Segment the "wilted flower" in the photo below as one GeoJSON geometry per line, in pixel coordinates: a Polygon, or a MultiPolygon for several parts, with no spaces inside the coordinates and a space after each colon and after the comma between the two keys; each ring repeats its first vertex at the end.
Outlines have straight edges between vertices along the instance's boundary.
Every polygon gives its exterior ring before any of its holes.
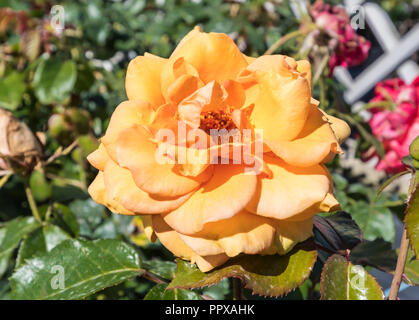
{"type": "Polygon", "coordinates": [[[196,263],[202,271],[208,271],[239,254],[285,254],[297,244],[312,236],[313,217],[317,212],[335,210],[339,205],[333,194],[333,184],[325,163],[341,152],[339,144],[349,133],[349,128],[345,122],[325,114],[318,107],[318,102],[311,97],[311,69],[308,61],[298,61],[286,56],[276,55],[251,58],[242,54],[231,38],[224,34],[202,32],[196,27],[179,44],[168,60],[147,53],[132,60],[128,67],[126,81],[127,101],[121,103],[114,112],[100,146],[87,160],[100,171],[89,188],[89,193],[96,202],[104,204],[113,212],[134,215],[144,215],[145,232],[152,240],[156,235],[163,245],[176,255],[196,263]],[[220,141],[212,130],[226,133],[229,138],[220,141]],[[248,144],[234,138],[250,132],[248,144]],[[213,150],[222,152],[212,157],[213,150]],[[171,133],[176,138],[170,141],[171,133]]]}
{"type": "Polygon", "coordinates": [[[385,153],[385,157],[379,161],[376,168],[391,173],[402,171],[404,167],[401,159],[409,154],[409,146],[414,139],[419,135],[419,117],[418,113],[419,99],[419,76],[413,83],[407,84],[399,78],[391,79],[378,83],[375,89],[375,97],[369,102],[375,107],[371,109],[372,116],[369,122],[373,133],[383,144],[385,153]]]}
{"type": "Polygon", "coordinates": [[[42,157],[42,147],[39,141],[27,126],[26,124],[18,120],[9,112],[0,108],[0,170],[11,171],[16,171],[22,174],[25,174],[31,171],[38,163],[42,157]]]}
{"type": "Polygon", "coordinates": [[[317,1],[310,7],[310,13],[315,23],[320,30],[313,31],[309,37],[312,37],[314,43],[319,46],[327,46],[330,53],[329,68],[330,66],[330,74],[333,74],[333,70],[337,66],[349,67],[361,64],[367,59],[369,50],[371,46],[370,42],[363,37],[358,35],[352,27],[350,22],[350,18],[344,8],[327,4],[322,1],[317,1]]]}

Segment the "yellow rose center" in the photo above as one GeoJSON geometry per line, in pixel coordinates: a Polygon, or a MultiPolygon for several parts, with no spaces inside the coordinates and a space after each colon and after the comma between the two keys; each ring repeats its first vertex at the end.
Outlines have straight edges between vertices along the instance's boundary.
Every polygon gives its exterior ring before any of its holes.
{"type": "Polygon", "coordinates": [[[220,130],[225,129],[229,131],[237,128],[232,119],[230,114],[225,112],[221,110],[222,111],[214,111],[202,112],[200,116],[200,127],[198,127],[210,135],[210,130],[220,130]]]}

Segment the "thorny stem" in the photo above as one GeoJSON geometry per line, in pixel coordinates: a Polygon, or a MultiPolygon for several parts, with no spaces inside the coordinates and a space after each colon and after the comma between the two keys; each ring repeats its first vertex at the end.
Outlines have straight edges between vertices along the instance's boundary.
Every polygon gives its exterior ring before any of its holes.
{"type": "Polygon", "coordinates": [[[25,185],[25,191],[27,198],[32,214],[37,221],[42,224],[42,220],[40,217],[38,209],[35,201],[30,187],[28,182],[26,180],[25,185]]]}
{"type": "Polygon", "coordinates": [[[317,83],[317,82],[322,74],[328,62],[330,57],[329,54],[326,53],[323,57],[313,77],[313,84],[317,83]]]}
{"type": "Polygon", "coordinates": [[[145,277],[146,279],[159,284],[166,284],[166,282],[158,278],[146,271],[143,275],[144,279],[145,277]]]}
{"type": "Polygon", "coordinates": [[[293,38],[303,34],[300,30],[296,30],[298,31],[291,32],[285,35],[276,41],[264,54],[265,55],[269,55],[273,53],[283,44],[289,40],[293,38]]]}
{"type": "Polygon", "coordinates": [[[74,148],[78,146],[78,141],[76,138],[76,140],[63,150],[61,150],[61,149],[54,153],[50,158],[46,160],[45,165],[47,165],[53,162],[60,157],[69,154],[74,148]]]}
{"type": "MultiPolygon", "coordinates": [[[[406,262],[409,245],[409,240],[407,237],[407,231],[405,226],[402,237],[396,268],[394,276],[392,282],[388,299],[391,300],[397,300],[399,291],[406,262]]],[[[408,194],[409,200],[414,190],[416,183],[416,171],[412,175],[408,194]]]]}
{"type": "Polygon", "coordinates": [[[405,228],[404,230],[399,253],[396,267],[395,274],[393,278],[389,295],[388,299],[391,300],[395,300],[397,299],[399,290],[401,283],[407,256],[407,253],[409,245],[409,241],[407,237],[407,232],[405,228]]]}

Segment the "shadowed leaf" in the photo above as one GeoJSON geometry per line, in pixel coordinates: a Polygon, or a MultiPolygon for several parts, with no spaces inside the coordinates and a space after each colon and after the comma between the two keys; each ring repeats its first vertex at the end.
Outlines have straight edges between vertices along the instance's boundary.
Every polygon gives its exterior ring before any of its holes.
{"type": "Polygon", "coordinates": [[[330,249],[339,250],[351,249],[356,245],[361,242],[362,237],[362,233],[360,229],[356,223],[347,212],[339,212],[329,217],[314,216],[314,230],[315,234],[320,233],[325,241],[333,248],[330,249]]]}
{"type": "Polygon", "coordinates": [[[32,217],[27,217],[23,218],[17,218],[8,222],[5,228],[0,228],[0,278],[6,270],[10,258],[13,251],[19,244],[22,238],[27,234],[31,232],[40,226],[38,222],[32,217]]]}
{"type": "Polygon", "coordinates": [[[176,264],[170,261],[165,261],[154,259],[155,260],[144,261],[143,264],[143,268],[152,273],[162,278],[169,280],[173,279],[173,277],[176,272],[176,264]]]}
{"type": "Polygon", "coordinates": [[[167,284],[158,284],[152,288],[147,294],[143,300],[202,300],[202,298],[196,293],[190,290],[180,289],[175,289],[167,290],[167,284]]]}
{"type": "Polygon", "coordinates": [[[377,239],[373,241],[368,241],[366,240],[357,245],[350,253],[350,260],[355,264],[366,266],[371,266],[379,269],[386,272],[393,272],[395,269],[397,261],[397,255],[390,242],[385,241],[382,239],[377,239]]]}
{"type": "Polygon", "coordinates": [[[224,265],[212,271],[205,273],[201,272],[196,266],[182,260],[178,259],[178,268],[174,279],[170,284],[168,288],[196,288],[213,285],[219,282],[224,278],[229,277],[233,277],[240,278],[246,287],[253,290],[253,293],[265,296],[281,296],[293,290],[306,280],[310,274],[317,257],[317,253],[314,249],[311,243],[307,242],[285,255],[268,255],[264,256],[258,255],[241,255],[232,259],[224,265]]]}

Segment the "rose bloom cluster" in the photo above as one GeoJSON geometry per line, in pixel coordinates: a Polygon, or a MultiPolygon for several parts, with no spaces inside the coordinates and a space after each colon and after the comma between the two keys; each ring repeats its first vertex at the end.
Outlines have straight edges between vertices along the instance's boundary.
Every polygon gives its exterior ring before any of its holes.
{"type": "MultiPolygon", "coordinates": [[[[127,101],[122,102],[115,110],[98,149],[88,156],[88,161],[100,171],[88,190],[95,201],[106,206],[114,213],[142,216],[146,234],[152,242],[157,239],[175,255],[190,261],[206,272],[242,253],[267,255],[287,253],[298,243],[312,237],[313,217],[317,212],[328,212],[338,209],[339,205],[333,194],[333,183],[325,163],[341,152],[340,142],[350,134],[349,126],[343,121],[327,115],[318,108],[318,102],[311,97],[311,67],[309,61],[298,61],[283,55],[262,56],[258,58],[246,57],[226,34],[204,33],[197,27],[185,36],[167,60],[147,53],[132,60],[128,67],[126,78],[127,101]],[[194,135],[211,140],[211,129],[262,132],[264,137],[252,134],[253,143],[263,143],[262,153],[257,153],[253,147],[241,150],[260,164],[260,172],[247,172],[249,164],[233,162],[228,153],[226,162],[179,160],[182,149],[207,155],[209,147],[196,146],[194,135]],[[177,138],[172,145],[164,139],[157,138],[160,131],[169,129],[177,136],[180,127],[187,129],[187,138],[177,138]],[[160,149],[175,151],[159,154],[171,161],[157,161],[156,155],[160,149]]],[[[241,144],[227,139],[214,145],[234,150],[241,148],[241,144]]]]}
{"type": "MultiPolygon", "coordinates": [[[[317,1],[310,9],[310,14],[318,27],[328,35],[328,45],[332,53],[329,61],[329,65],[331,74],[336,66],[341,66],[346,68],[360,64],[366,60],[371,46],[370,42],[363,37],[358,35],[352,27],[350,22],[350,18],[343,7],[340,7],[327,4],[322,1],[317,1]]],[[[319,32],[317,38],[323,37],[319,32]]]]}
{"type": "Polygon", "coordinates": [[[398,78],[386,80],[377,84],[375,91],[375,97],[370,101],[375,107],[371,109],[372,115],[369,124],[373,133],[383,144],[385,155],[377,164],[376,169],[392,173],[403,171],[405,167],[402,163],[402,159],[409,154],[409,147],[415,137],[419,135],[419,116],[418,112],[419,102],[419,76],[410,84],[406,84],[403,80],[398,78]]]}

